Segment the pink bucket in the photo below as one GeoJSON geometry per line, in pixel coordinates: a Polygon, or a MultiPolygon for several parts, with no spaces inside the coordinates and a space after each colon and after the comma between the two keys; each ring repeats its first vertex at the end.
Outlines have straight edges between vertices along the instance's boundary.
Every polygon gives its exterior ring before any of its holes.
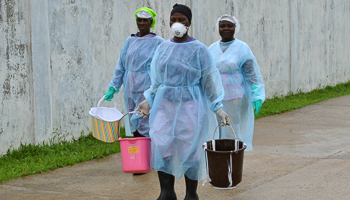
{"type": "Polygon", "coordinates": [[[121,153],[122,162],[122,166],[123,172],[128,173],[146,173],[151,171],[150,162],[151,142],[150,144],[151,139],[146,137],[140,137],[136,138],[119,138],[121,153]]]}

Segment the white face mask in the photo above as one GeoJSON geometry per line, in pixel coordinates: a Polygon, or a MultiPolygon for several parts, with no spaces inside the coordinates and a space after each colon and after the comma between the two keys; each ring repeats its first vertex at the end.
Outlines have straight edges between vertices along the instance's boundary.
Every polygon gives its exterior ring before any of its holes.
{"type": "Polygon", "coordinates": [[[181,23],[175,22],[176,23],[172,24],[171,29],[172,34],[176,37],[180,38],[184,36],[183,35],[187,32],[189,27],[187,27],[181,23]]]}

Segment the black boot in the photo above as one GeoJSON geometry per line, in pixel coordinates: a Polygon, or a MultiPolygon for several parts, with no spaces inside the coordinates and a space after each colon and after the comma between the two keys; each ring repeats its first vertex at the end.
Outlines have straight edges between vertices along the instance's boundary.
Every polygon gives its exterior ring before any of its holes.
{"type": "MultiPolygon", "coordinates": [[[[138,132],[138,131],[137,129],[134,133],[133,131],[133,136],[136,137],[146,137],[144,136],[138,132]]],[[[139,175],[143,175],[147,173],[133,173],[133,175],[138,176],[139,175]]]]}
{"type": "Polygon", "coordinates": [[[197,192],[198,180],[193,180],[189,179],[185,174],[186,191],[186,195],[184,200],[199,200],[199,198],[197,192]]]}
{"type": "Polygon", "coordinates": [[[138,130],[137,129],[134,133],[133,131],[133,136],[136,137],[146,137],[144,135],[140,134],[138,130]]]}
{"type": "Polygon", "coordinates": [[[158,171],[158,174],[161,190],[160,196],[156,199],[159,200],[177,200],[176,194],[174,188],[175,181],[175,177],[173,175],[165,173],[161,171],[158,171]]]}

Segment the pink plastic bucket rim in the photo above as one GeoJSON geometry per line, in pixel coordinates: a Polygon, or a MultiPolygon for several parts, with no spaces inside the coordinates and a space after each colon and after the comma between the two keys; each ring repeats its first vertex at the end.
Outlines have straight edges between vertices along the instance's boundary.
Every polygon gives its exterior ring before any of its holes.
{"type": "Polygon", "coordinates": [[[139,137],[137,138],[119,138],[119,141],[132,140],[152,140],[150,138],[144,137],[139,137]]]}

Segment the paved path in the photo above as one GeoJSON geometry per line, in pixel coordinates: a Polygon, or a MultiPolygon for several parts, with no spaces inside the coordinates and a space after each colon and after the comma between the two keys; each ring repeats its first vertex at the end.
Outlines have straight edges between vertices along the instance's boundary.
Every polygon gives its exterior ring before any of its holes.
{"type": "MultiPolygon", "coordinates": [[[[199,197],[204,200],[209,199],[221,200],[228,199],[310,199],[350,199],[350,95],[325,101],[286,113],[267,117],[256,120],[254,140],[254,151],[245,152],[243,181],[235,190],[216,190],[208,184],[198,187],[199,197]]],[[[158,179],[155,171],[141,176],[134,176],[121,172],[120,154],[115,154],[103,159],[99,159],[78,164],[44,173],[16,179],[0,184],[0,200],[33,199],[53,199],[57,200],[82,199],[120,199],[133,200],[156,199],[159,193],[158,179]]],[[[185,195],[184,179],[176,180],[175,187],[179,200],[183,199],[185,195]]]]}

